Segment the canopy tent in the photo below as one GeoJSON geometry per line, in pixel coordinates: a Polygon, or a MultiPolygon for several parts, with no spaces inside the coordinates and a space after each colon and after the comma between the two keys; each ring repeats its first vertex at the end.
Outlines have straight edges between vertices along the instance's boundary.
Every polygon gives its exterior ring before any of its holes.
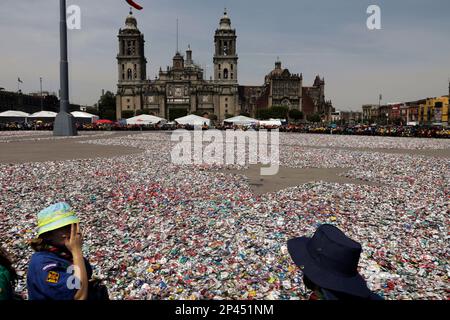
{"type": "Polygon", "coordinates": [[[11,110],[3,112],[0,113],[0,117],[5,118],[25,118],[29,116],[29,114],[21,111],[16,111],[11,110]]]}
{"type": "Polygon", "coordinates": [[[99,118],[97,115],[95,115],[85,112],[79,111],[75,111],[71,113],[73,117],[78,118],[90,119],[99,118]]]}
{"type": "Polygon", "coordinates": [[[167,122],[165,119],[158,117],[150,115],[143,114],[141,115],[130,118],[126,120],[127,125],[149,125],[161,123],[165,123],[167,122]]]}
{"type": "Polygon", "coordinates": [[[281,120],[271,119],[270,120],[260,121],[259,124],[261,126],[281,126],[282,124],[281,120]]]}
{"type": "Polygon", "coordinates": [[[114,122],[110,120],[106,119],[100,119],[102,120],[98,120],[94,121],[94,123],[99,124],[107,124],[111,125],[115,123],[114,122]]]}
{"type": "Polygon", "coordinates": [[[224,120],[224,123],[231,123],[235,125],[248,125],[257,124],[258,122],[258,120],[244,116],[238,116],[224,120]]]}
{"type": "Polygon", "coordinates": [[[15,122],[26,122],[29,115],[29,114],[24,112],[18,111],[8,110],[10,111],[1,112],[0,115],[0,122],[4,123],[15,122]]]}
{"type": "Polygon", "coordinates": [[[27,118],[56,118],[57,114],[57,113],[49,111],[42,111],[34,113],[27,118]]]}
{"type": "Polygon", "coordinates": [[[210,126],[211,121],[209,119],[195,115],[190,115],[176,119],[175,120],[176,123],[183,125],[203,126],[206,123],[207,126],[210,126]]]}
{"type": "Polygon", "coordinates": [[[85,112],[79,111],[75,111],[71,113],[74,118],[75,118],[77,122],[88,123],[92,123],[98,120],[100,118],[96,115],[95,115],[85,112]]]}

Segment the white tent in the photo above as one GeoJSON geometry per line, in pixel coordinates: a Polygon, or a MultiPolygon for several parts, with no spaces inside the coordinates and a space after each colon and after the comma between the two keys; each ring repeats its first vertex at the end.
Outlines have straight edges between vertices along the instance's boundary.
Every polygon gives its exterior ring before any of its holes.
{"type": "Polygon", "coordinates": [[[57,113],[49,111],[42,111],[34,113],[27,118],[56,118],[57,113]]]}
{"type": "Polygon", "coordinates": [[[10,110],[8,111],[2,112],[0,113],[0,117],[11,118],[25,118],[29,116],[29,114],[24,112],[18,111],[14,111],[10,110]]]}
{"type": "Polygon", "coordinates": [[[79,111],[75,111],[71,113],[74,118],[91,119],[95,119],[95,118],[99,119],[100,118],[96,115],[91,114],[86,112],[79,111]]]}
{"type": "Polygon", "coordinates": [[[281,120],[273,119],[269,119],[271,120],[260,121],[259,124],[261,126],[281,126],[282,124],[281,120]]]}
{"type": "Polygon", "coordinates": [[[244,116],[238,116],[224,120],[224,123],[231,123],[235,125],[250,125],[258,123],[258,120],[244,116]]]}
{"type": "Polygon", "coordinates": [[[210,126],[210,120],[206,118],[195,115],[189,115],[184,117],[176,119],[175,118],[175,122],[182,125],[189,125],[198,126],[202,126],[206,123],[207,126],[210,126]]]}
{"type": "Polygon", "coordinates": [[[165,119],[158,117],[150,115],[143,114],[138,116],[137,116],[127,119],[126,122],[129,125],[146,125],[157,124],[161,122],[163,123],[167,122],[165,119]]]}

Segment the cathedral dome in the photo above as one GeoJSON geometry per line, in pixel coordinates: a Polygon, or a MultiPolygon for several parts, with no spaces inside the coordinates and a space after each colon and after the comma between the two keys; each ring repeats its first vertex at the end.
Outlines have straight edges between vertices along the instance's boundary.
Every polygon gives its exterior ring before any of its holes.
{"type": "Polygon", "coordinates": [[[278,60],[275,64],[275,69],[274,69],[270,72],[269,77],[278,76],[282,75],[283,71],[284,73],[284,69],[282,69],[282,66],[281,61],[278,60]]]}
{"type": "Polygon", "coordinates": [[[231,30],[231,21],[227,14],[227,12],[225,8],[224,15],[220,21],[220,30],[231,30]]]}

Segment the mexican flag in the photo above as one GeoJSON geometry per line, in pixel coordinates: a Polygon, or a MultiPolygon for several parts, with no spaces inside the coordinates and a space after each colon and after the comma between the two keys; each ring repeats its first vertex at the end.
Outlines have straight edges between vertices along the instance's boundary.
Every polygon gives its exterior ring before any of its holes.
{"type": "Polygon", "coordinates": [[[132,0],[126,0],[127,3],[131,6],[138,10],[142,10],[143,8],[143,7],[136,3],[132,0]]]}

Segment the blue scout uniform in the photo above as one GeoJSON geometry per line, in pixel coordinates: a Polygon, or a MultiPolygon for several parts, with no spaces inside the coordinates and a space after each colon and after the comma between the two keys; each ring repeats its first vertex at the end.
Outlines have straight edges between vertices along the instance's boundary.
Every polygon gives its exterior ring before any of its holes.
{"type": "MultiPolygon", "coordinates": [[[[71,262],[51,252],[36,252],[32,257],[29,266],[27,278],[28,295],[30,300],[73,300],[78,289],[70,289],[68,285],[74,283],[68,278],[73,277],[73,273],[69,273],[68,269],[72,264],[71,262]]],[[[85,260],[88,279],[92,278],[92,268],[87,260],[85,260]]]]}

